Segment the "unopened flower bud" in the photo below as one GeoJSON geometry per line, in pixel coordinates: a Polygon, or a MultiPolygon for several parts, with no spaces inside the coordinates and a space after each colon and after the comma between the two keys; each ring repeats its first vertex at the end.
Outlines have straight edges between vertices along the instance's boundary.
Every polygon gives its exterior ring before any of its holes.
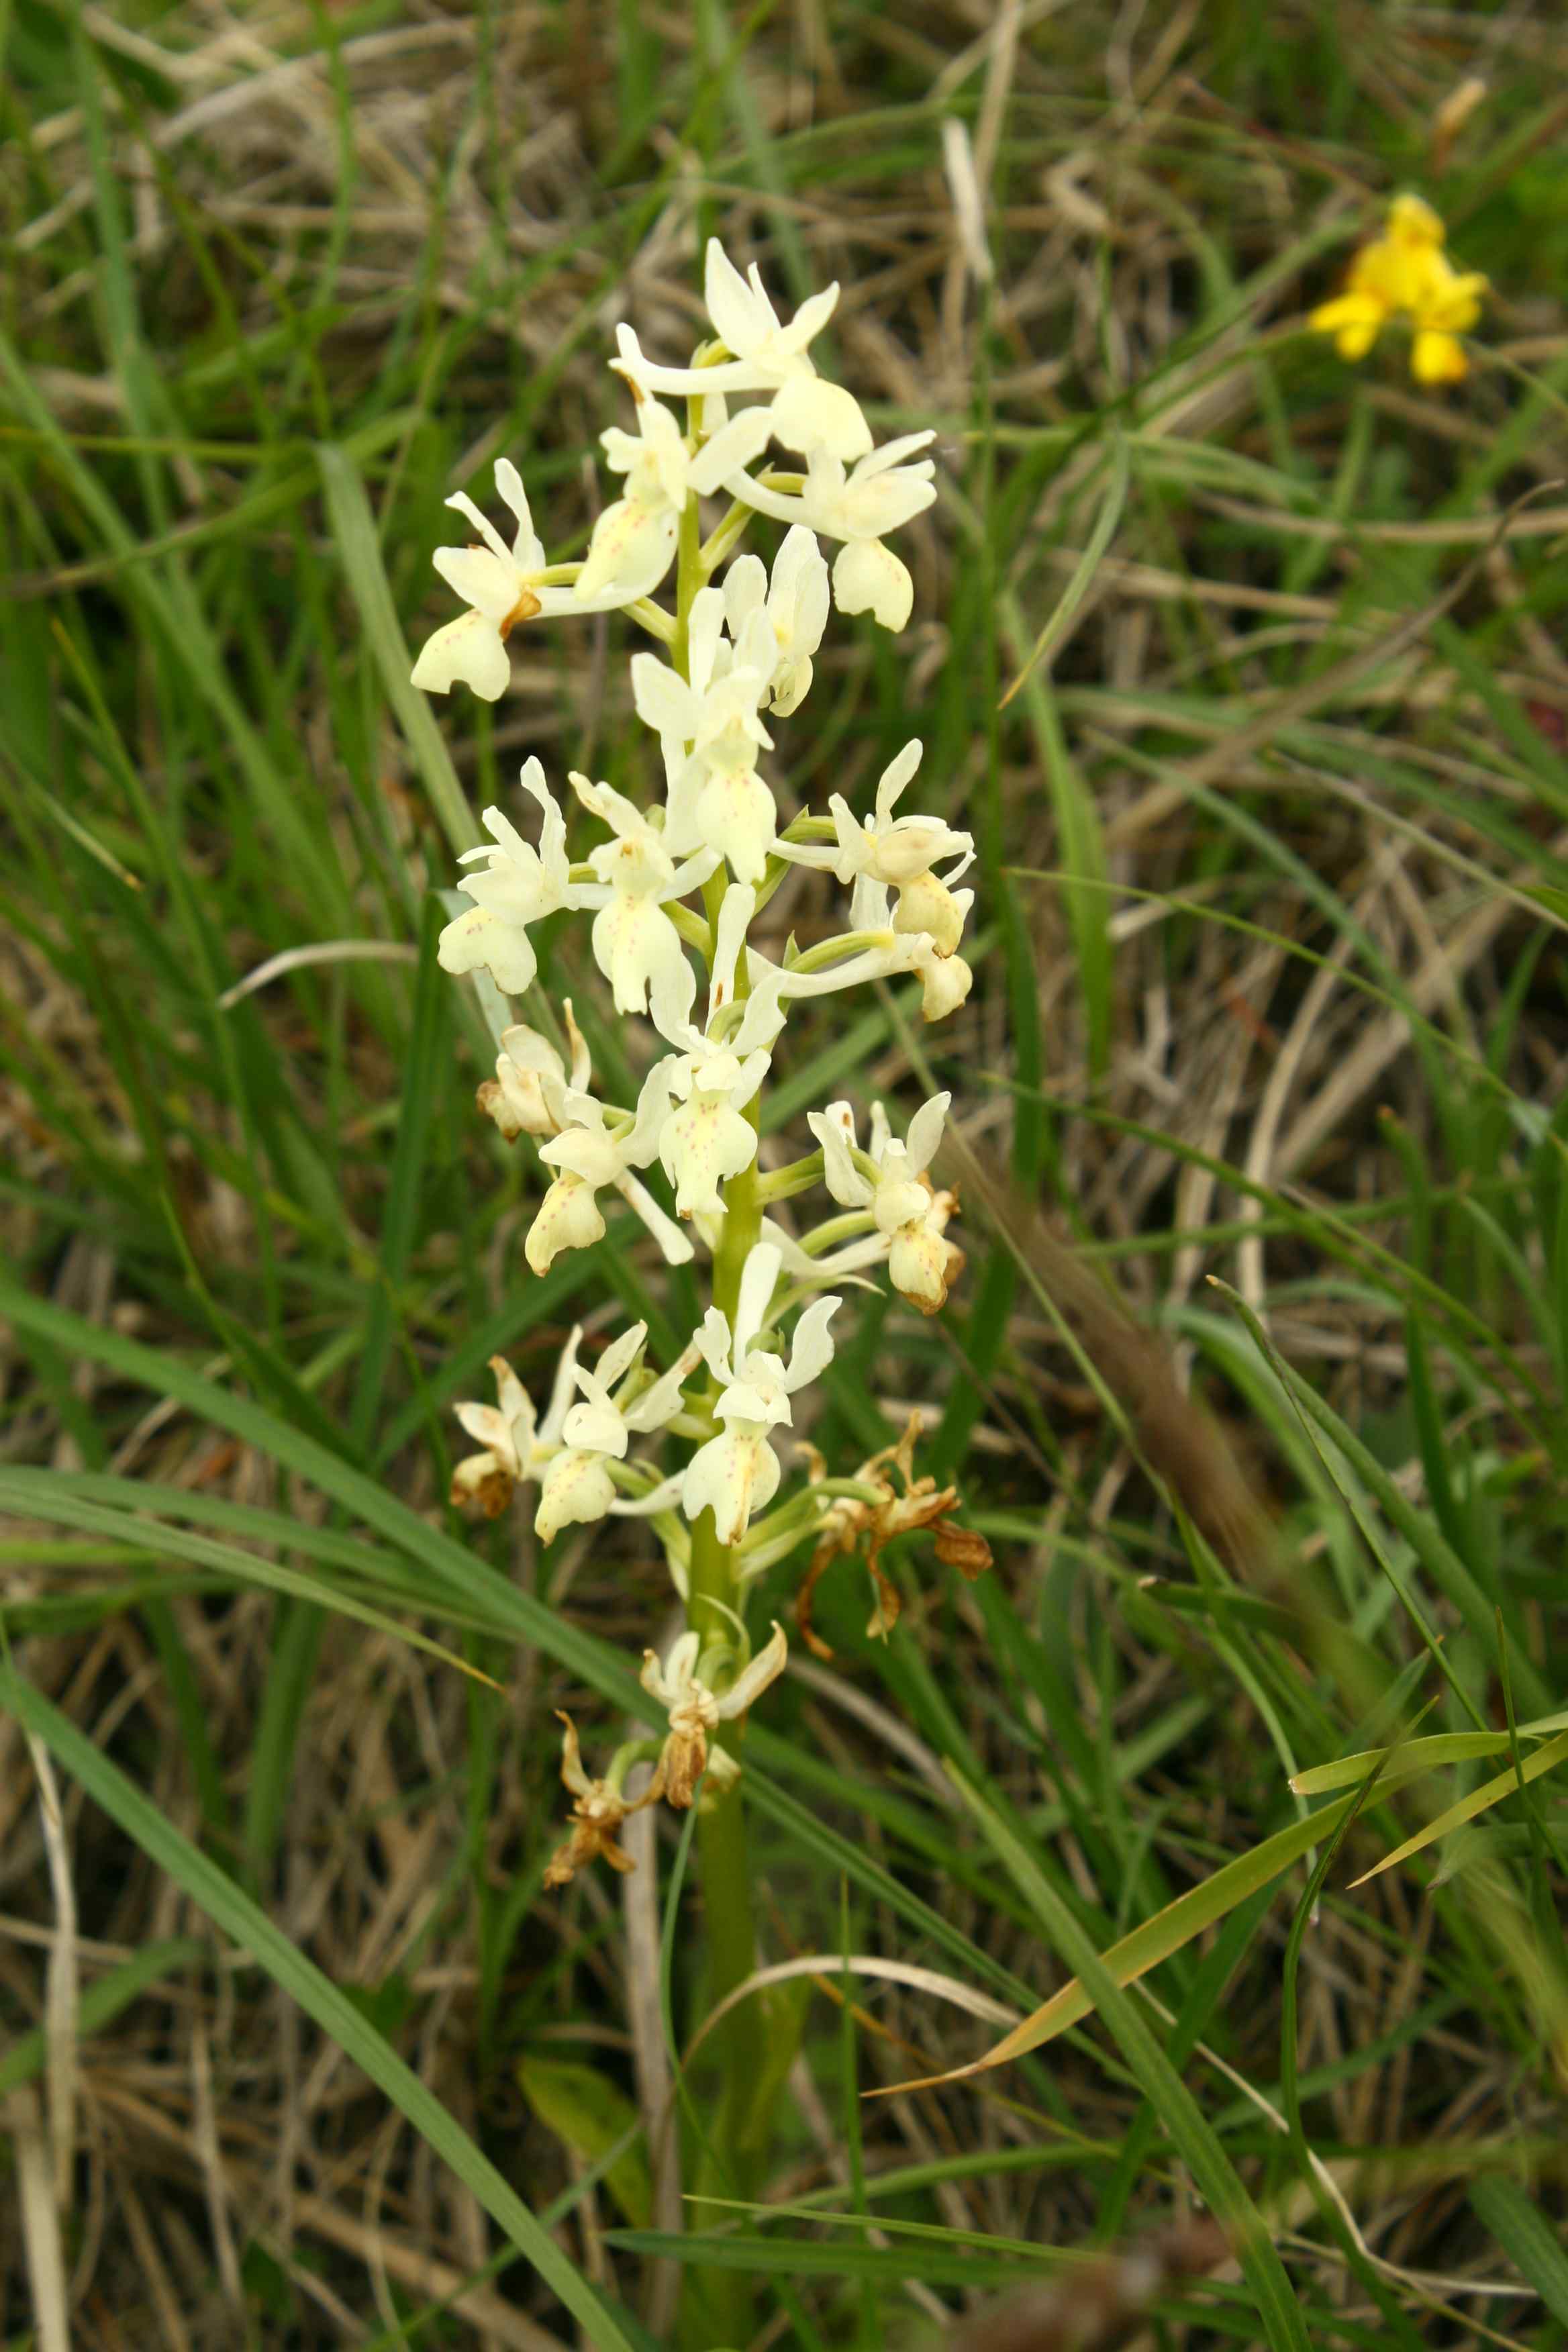
{"type": "Polygon", "coordinates": [[[972,970],[960,955],[934,953],[920,966],[922,982],[922,1018],[929,1024],[948,1016],[966,1001],[973,982],[972,970]]]}

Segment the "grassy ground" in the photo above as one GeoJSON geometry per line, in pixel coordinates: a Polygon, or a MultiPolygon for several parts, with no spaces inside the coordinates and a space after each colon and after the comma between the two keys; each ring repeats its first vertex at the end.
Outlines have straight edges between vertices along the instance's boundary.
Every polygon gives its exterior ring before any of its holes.
{"type": "MultiPolygon", "coordinates": [[[[864,1580],[847,1565],[817,1594],[830,1665],[803,1651],[747,1747],[768,1958],[816,1955],[786,2135],[729,2252],[754,2283],[758,2339],[793,2348],[915,2345],[997,2289],[1065,2274],[1084,2313],[1115,2300],[1094,2254],[1156,2230],[1170,2259],[1145,2345],[1553,2347],[1568,2327],[1563,1811],[1550,1716],[1563,1698],[1568,1230],[1562,931],[1568,918],[1568,359],[1562,26],[1555,14],[1300,5],[669,6],[573,0],[495,10],[9,0],[4,42],[0,939],[4,1853],[5,2342],[86,2347],[659,2342],[682,2245],[676,2162],[657,2126],[700,1992],[701,1932],[673,1835],[628,1879],[541,1890],[561,1815],[555,1707],[606,1727],[638,1701],[625,1664],[668,1616],[664,1570],[629,1534],[535,1551],[521,1519],[479,1532],[445,1513],[453,1420],[498,1347],[537,1388],[571,1320],[647,1309],[647,1257],[628,1244],[526,1277],[516,1244],[536,1180],[471,1110],[485,1035],[430,952],[454,848],[526,752],[617,777],[628,718],[608,632],[531,635],[496,713],[411,694],[405,649],[451,610],[428,567],[447,492],[519,456],[552,552],[580,546],[594,512],[583,450],[620,405],[601,354],[617,316],[662,351],[690,342],[698,243],[715,227],[793,296],[842,278],[835,364],[888,432],[936,424],[942,498],[904,541],[918,580],[912,629],[834,656],[795,789],[862,791],[918,718],[934,793],[978,834],[983,951],[965,1010],[923,1034],[900,993],[810,1034],[781,1123],[837,1092],[951,1084],[975,1158],[955,1315],[872,1317],[830,1375],[816,1439],[853,1460],[921,1402],[996,1565],[973,1587],[910,1549],[894,1638],[868,1641],[864,1580]],[[1462,387],[1420,391],[1396,337],[1357,369],[1299,327],[1400,185],[1423,188],[1495,291],[1462,387]],[[1031,2056],[941,2090],[858,2099],[980,2056],[1076,1974],[1088,1990],[1031,2056]],[[942,163],[944,119],[970,127],[997,275],[978,289],[942,163]],[[1476,1819],[1351,1885],[1473,1790],[1476,1819]],[[1405,1736],[1445,1744],[1335,1780],[1324,1768],[1405,1736]],[[1170,1360],[1226,1435],[1219,1454],[1171,1401],[1170,1360]],[[337,951],[235,992],[278,954],[337,951]]],[[[593,996],[569,937],[550,977],[593,996]]]]}

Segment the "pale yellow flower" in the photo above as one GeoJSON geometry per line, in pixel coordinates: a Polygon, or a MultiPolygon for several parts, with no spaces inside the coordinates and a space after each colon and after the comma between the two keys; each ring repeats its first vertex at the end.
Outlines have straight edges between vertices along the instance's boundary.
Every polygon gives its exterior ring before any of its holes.
{"type": "Polygon", "coordinates": [[[1314,331],[1333,334],[1341,355],[1352,361],[1365,356],[1382,328],[1394,317],[1407,319],[1414,330],[1411,361],[1414,376],[1426,385],[1462,380],[1468,362],[1458,336],[1476,324],[1488,281],[1480,272],[1457,273],[1444,251],[1446,233],[1442,219],[1421,197],[1406,193],[1394,198],[1384,236],[1362,248],[1353,257],[1344,293],[1315,308],[1308,321],[1314,331]]]}

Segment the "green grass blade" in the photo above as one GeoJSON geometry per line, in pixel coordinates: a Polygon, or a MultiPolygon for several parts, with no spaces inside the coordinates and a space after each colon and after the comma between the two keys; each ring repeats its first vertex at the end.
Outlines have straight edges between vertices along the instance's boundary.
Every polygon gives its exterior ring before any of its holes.
{"type": "Polygon", "coordinates": [[[496,1633],[532,1642],[575,1673],[607,1699],[650,1723],[663,1720],[623,1656],[556,1613],[434,1527],[337,1454],[256,1405],[206,1380],[169,1353],[152,1349],[31,1296],[0,1276],[0,1308],[18,1329],[38,1334],[75,1356],[99,1362],[127,1381],[181,1402],[192,1412],[233,1433],[330,1496],[353,1517],[377,1530],[409,1555],[430,1579],[429,1605],[437,1612],[450,1593],[496,1633]]]}
{"type": "Polygon", "coordinates": [[[386,693],[431,803],[456,855],[474,845],[479,835],[468,802],[426,695],[410,683],[411,663],[385,573],[378,532],[360,474],[348,452],[340,446],[322,446],[316,451],[333,531],[371,652],[386,693]]]}
{"type": "MultiPolygon", "coordinates": [[[[1217,2136],[1156,2040],[1143,2011],[1130,1999],[1016,1832],[997,1810],[954,1773],[952,1778],[1016,1884],[1030,1903],[1054,1948],[1080,1979],[1094,2008],[1155,2111],[1237,2253],[1273,2352],[1312,2352],[1297,2299],[1260,2215],[1217,2136]]],[[[1321,1817],[1310,1826],[1321,1831],[1321,1817]]]]}
{"type": "Polygon", "coordinates": [[[1494,2175],[1477,2179],[1467,2190],[1469,2204],[1523,2276],[1536,2289],[1547,2309],[1558,2322],[1568,2327],[1568,2253],[1564,2250],[1560,2231],[1515,2182],[1494,2175]]]}
{"type": "MultiPolygon", "coordinates": [[[[1355,1881],[1352,1885],[1362,1885],[1519,1790],[1521,1783],[1530,1783],[1568,1759],[1568,1735],[1567,1731],[1549,1742],[1516,1769],[1512,1765],[1449,1807],[1355,1881]]],[[[1505,1734],[1500,1744],[1509,1745],[1505,1734]]]]}
{"type": "MultiPolygon", "coordinates": [[[[1096,1957],[1096,1976],[1119,1990],[1134,1982],[1279,1876],[1345,1818],[1354,1799],[1349,1797],[1290,1824],[1219,1870],[1096,1957]]],[[[1077,1976],[1009,2032],[984,2058],[936,2079],[948,2082],[985,2071],[1038,2048],[1085,2018],[1098,2004],[1090,1980],[1077,1976]]]]}

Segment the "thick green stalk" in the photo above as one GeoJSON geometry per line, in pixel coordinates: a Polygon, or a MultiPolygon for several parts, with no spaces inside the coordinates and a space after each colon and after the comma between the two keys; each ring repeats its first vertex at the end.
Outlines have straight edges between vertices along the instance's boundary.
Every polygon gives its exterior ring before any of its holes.
{"type": "MultiPolygon", "coordinates": [[[[740,1791],[734,1790],[699,1813],[697,1839],[706,1930],[705,1997],[710,2011],[749,1976],[755,1965],[755,1942],[744,1814],[740,1791]]],[[[699,2098],[709,2144],[698,2151],[694,2189],[734,2196],[749,2192],[747,2121],[755,2074],[749,2050],[761,2021],[750,2002],[716,2028],[700,2060],[703,2083],[714,2086],[699,2098]]],[[[712,1513],[704,1511],[693,1531],[688,1601],[688,1622],[708,1641],[733,1638],[742,1599],[733,1550],[719,1543],[712,1513]]],[[[704,2275],[692,2264],[686,2271],[680,2322],[681,2341],[699,2352],[716,2345],[743,2344],[752,2332],[752,2290],[743,2273],[716,2271],[704,2275]]],[[[725,1186],[725,1213],[713,1262],[713,1301],[733,1324],[744,1260],[758,1236],[762,1215],[754,1163],[725,1186]]],[[[671,660],[682,676],[689,676],[689,618],[692,602],[706,582],[696,499],[690,499],[682,517],[678,549],[677,625],[671,660]]],[[[721,2217],[693,2203],[692,2226],[700,2230],[721,2217]]],[[[719,891],[710,892],[709,919],[715,923],[719,891]]]]}
{"type": "Polygon", "coordinates": [[[682,513],[679,534],[676,630],[671,645],[671,664],[682,677],[689,680],[689,618],[692,603],[705,581],[700,554],[700,523],[697,499],[690,497],[682,513]]]}
{"type": "MultiPolygon", "coordinates": [[[[760,2074],[754,2044],[765,2023],[762,2004],[753,1998],[721,2021],[705,2045],[699,2100],[708,2143],[697,2151],[691,2226],[698,2231],[724,2219],[724,2210],[698,2202],[705,2189],[731,2198],[752,2194],[757,2160],[755,2093],[760,2074]]],[[[755,1937],[742,1793],[738,1785],[699,1813],[697,1838],[706,1929],[705,1995],[710,2011],[748,1977],[755,1967],[755,1937]]],[[[733,1550],[719,1543],[713,1516],[705,1510],[693,1531],[689,1582],[688,1622],[707,1639],[732,1637],[743,1598],[733,1550]]],[[[742,2272],[701,2271],[694,2264],[687,2270],[682,2315],[682,2339],[693,2348],[743,2344],[752,2332],[751,2284],[742,2272]]],[[[743,1262],[762,1223],[754,1164],[726,1186],[726,1214],[714,1264],[714,1300],[732,1323],[743,1262]]],[[[723,1744],[734,1744],[735,1729],[725,1725],[717,1736],[723,1744]]]]}

